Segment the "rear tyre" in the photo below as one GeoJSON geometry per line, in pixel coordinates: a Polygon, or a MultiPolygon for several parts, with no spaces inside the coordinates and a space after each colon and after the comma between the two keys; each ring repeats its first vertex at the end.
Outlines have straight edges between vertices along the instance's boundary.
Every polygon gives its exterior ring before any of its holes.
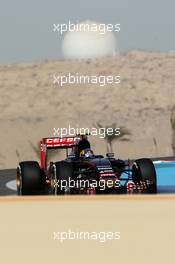
{"type": "Polygon", "coordinates": [[[64,161],[59,161],[54,164],[55,170],[54,168],[55,174],[55,178],[56,182],[55,187],[56,188],[54,193],[57,194],[64,195],[68,195],[72,193],[72,188],[74,188],[70,186],[70,182],[72,178],[73,174],[73,170],[72,163],[64,161]]]}
{"type": "Polygon", "coordinates": [[[145,185],[146,187],[145,192],[148,193],[153,194],[157,193],[157,180],[156,171],[153,163],[152,160],[145,158],[143,159],[139,159],[134,162],[132,170],[132,174],[133,180],[136,184],[137,185],[141,185],[141,183],[145,185]]]}
{"type": "Polygon", "coordinates": [[[39,162],[33,161],[23,161],[25,162],[20,162],[18,167],[17,170],[17,179],[16,177],[17,185],[17,191],[18,195],[26,195],[39,194],[42,189],[43,191],[44,184],[42,172],[38,163],[39,162]]]}

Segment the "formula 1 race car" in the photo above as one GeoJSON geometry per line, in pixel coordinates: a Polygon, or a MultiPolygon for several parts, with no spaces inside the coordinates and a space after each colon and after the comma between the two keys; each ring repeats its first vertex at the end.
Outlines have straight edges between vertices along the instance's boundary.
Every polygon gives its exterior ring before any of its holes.
{"type": "Polygon", "coordinates": [[[17,168],[17,187],[18,195],[47,194],[59,195],[66,194],[112,194],[135,193],[157,193],[157,178],[155,168],[152,160],[145,158],[135,160],[134,162],[115,159],[113,153],[107,153],[105,157],[101,155],[95,155],[87,138],[87,135],[77,135],[79,136],[61,138],[57,137],[47,138],[43,138],[40,142],[40,152],[41,164],[35,161],[26,161],[20,162],[17,168]],[[60,161],[47,163],[47,154],[50,149],[66,149],[66,159],[60,161]]]}

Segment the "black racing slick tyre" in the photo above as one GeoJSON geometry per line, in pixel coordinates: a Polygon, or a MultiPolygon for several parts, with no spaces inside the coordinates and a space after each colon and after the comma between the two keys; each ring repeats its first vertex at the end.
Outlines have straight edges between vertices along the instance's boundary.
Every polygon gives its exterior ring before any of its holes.
{"type": "Polygon", "coordinates": [[[144,183],[145,187],[146,185],[145,192],[146,193],[154,194],[157,193],[157,180],[156,171],[153,163],[152,160],[151,160],[147,158],[142,158],[144,159],[139,159],[135,161],[133,165],[132,172],[133,181],[137,184],[144,183]]]}
{"type": "Polygon", "coordinates": [[[59,161],[54,164],[55,183],[55,189],[54,193],[60,195],[68,195],[72,193],[72,188],[70,185],[70,181],[72,180],[73,170],[72,163],[64,161],[59,161]]]}
{"type": "Polygon", "coordinates": [[[39,162],[33,161],[23,161],[25,162],[20,162],[18,167],[17,170],[17,191],[18,195],[26,195],[39,194],[40,192],[43,188],[44,184],[42,172],[38,163],[39,162]]]}

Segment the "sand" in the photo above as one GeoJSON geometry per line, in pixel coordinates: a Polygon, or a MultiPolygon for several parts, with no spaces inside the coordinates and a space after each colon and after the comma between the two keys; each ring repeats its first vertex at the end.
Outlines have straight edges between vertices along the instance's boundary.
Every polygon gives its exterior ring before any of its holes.
{"type": "Polygon", "coordinates": [[[174,196],[146,196],[130,196],[115,196],[111,197],[107,196],[103,197],[92,196],[80,197],[58,197],[54,198],[50,197],[14,197],[0,198],[1,214],[0,236],[1,257],[2,263],[25,263],[32,263],[35,258],[35,263],[54,263],[64,259],[64,263],[89,263],[89,261],[94,261],[91,263],[132,263],[139,264],[156,263],[163,264],[169,262],[174,264],[174,252],[175,232],[174,228],[175,210],[174,196]],[[66,240],[69,232],[72,232],[79,238],[81,233],[90,233],[94,232],[99,235],[97,239],[80,239],[74,239],[66,240]],[[120,232],[120,240],[110,239],[109,232],[120,232]],[[54,233],[64,232],[64,241],[55,238],[54,233]],[[105,233],[105,242],[99,242],[104,240],[105,233]]]}
{"type": "MultiPolygon", "coordinates": [[[[94,127],[98,121],[104,126],[110,127],[115,122],[116,127],[125,126],[133,134],[128,137],[129,141],[123,141],[115,140],[112,146],[117,157],[124,158],[152,157],[157,156],[167,156],[172,155],[172,148],[171,144],[172,132],[172,128],[170,122],[171,111],[175,103],[175,54],[132,51],[125,55],[109,58],[97,60],[75,61],[45,61],[27,64],[0,65],[0,160],[0,169],[11,168],[15,168],[20,160],[38,160],[38,156],[35,148],[41,137],[53,136],[53,128],[64,127],[68,127],[69,123],[72,127],[94,127]],[[121,75],[121,84],[109,84],[103,87],[94,84],[78,85],[66,85],[62,87],[53,84],[53,74],[65,75],[69,72],[89,75],[121,75]]],[[[95,153],[106,154],[106,140],[91,136],[90,139],[95,153]]],[[[63,153],[59,152],[57,157],[53,159],[59,159],[64,157],[63,153]]]]}

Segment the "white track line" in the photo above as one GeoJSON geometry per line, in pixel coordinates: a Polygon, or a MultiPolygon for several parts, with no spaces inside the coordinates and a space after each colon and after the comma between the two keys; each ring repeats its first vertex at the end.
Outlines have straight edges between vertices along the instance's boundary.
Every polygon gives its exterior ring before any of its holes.
{"type": "Polygon", "coordinates": [[[17,191],[16,182],[16,180],[14,180],[7,182],[6,185],[7,188],[14,191],[17,191]]]}

